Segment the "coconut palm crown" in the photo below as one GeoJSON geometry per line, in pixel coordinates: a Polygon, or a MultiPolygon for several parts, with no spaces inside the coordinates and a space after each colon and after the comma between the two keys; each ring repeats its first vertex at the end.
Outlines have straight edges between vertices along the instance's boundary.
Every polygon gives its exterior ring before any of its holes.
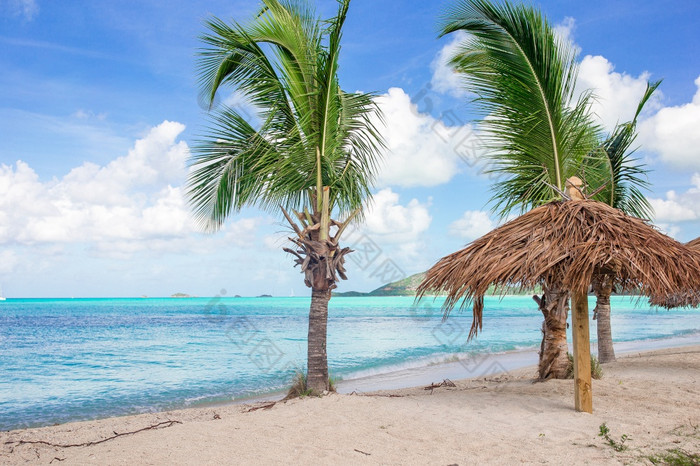
{"type": "Polygon", "coordinates": [[[548,20],[534,7],[503,2],[498,4],[485,0],[468,0],[459,2],[445,13],[441,25],[442,35],[460,31],[470,33],[449,62],[463,79],[465,88],[476,95],[475,106],[485,117],[480,123],[485,133],[484,141],[491,161],[490,173],[500,178],[494,189],[495,209],[503,216],[515,209],[522,211],[560,198],[558,191],[564,191],[566,179],[581,172],[583,160],[593,152],[597,144],[598,128],[593,124],[590,113],[590,93],[583,93],[577,100],[573,96],[578,73],[577,52],[573,44],[557,36],[548,20]]]}
{"type": "Polygon", "coordinates": [[[189,179],[190,199],[198,218],[210,228],[218,228],[230,214],[249,204],[275,212],[280,204],[287,209],[321,211],[322,197],[318,195],[324,187],[330,188],[330,207],[344,215],[360,207],[370,193],[382,145],[381,138],[370,117],[378,111],[371,94],[343,92],[339,86],[338,73],[341,33],[350,0],[341,1],[337,16],[328,22],[321,21],[307,4],[264,0],[262,9],[253,22],[244,26],[235,22],[229,25],[215,18],[207,22],[209,33],[200,37],[206,46],[199,52],[199,84],[207,103],[213,105],[218,90],[224,85],[233,87],[239,95],[256,109],[260,122],[254,127],[237,108],[225,107],[216,112],[208,133],[194,151],[191,162],[195,169],[189,179]]]}

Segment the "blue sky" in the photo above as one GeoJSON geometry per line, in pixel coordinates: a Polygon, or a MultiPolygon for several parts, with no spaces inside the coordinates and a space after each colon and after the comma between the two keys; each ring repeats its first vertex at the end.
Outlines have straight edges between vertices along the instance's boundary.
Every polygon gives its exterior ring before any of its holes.
{"type": "MultiPolygon", "coordinates": [[[[258,8],[255,1],[92,1],[0,0],[0,179],[0,283],[9,297],[76,296],[162,296],[181,291],[207,297],[226,289],[228,295],[308,294],[290,258],[280,250],[286,231],[278,218],[250,208],[231,218],[222,231],[211,236],[197,232],[182,198],[188,150],[206,124],[206,113],[198,103],[194,60],[204,20],[212,15],[245,21],[258,8]]],[[[456,37],[437,38],[437,17],[447,3],[353,0],[344,34],[340,76],[344,89],[376,92],[387,118],[388,154],[367,221],[347,239],[362,250],[348,264],[350,279],[339,290],[371,290],[387,279],[418,272],[497,225],[487,205],[491,180],[479,173],[484,164],[469,142],[477,135],[470,100],[443,62],[456,43],[456,37]]],[[[580,89],[593,88],[599,98],[594,110],[606,128],[631,116],[647,79],[664,79],[659,96],[650,104],[640,124],[639,154],[652,170],[649,197],[656,210],[655,224],[682,242],[700,236],[700,36],[700,3],[688,0],[665,5],[653,1],[575,2],[545,1],[538,4],[562,35],[569,37],[581,49],[580,89]]],[[[335,10],[335,1],[317,0],[318,12],[329,17],[335,10]]],[[[229,103],[236,102],[230,90],[220,97],[229,103]]]]}

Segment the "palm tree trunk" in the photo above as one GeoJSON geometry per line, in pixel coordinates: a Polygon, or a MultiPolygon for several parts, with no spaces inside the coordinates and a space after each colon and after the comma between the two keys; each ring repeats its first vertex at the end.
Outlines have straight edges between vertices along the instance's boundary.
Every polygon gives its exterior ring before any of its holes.
{"type": "Polygon", "coordinates": [[[327,341],[327,332],[328,304],[331,293],[329,289],[321,290],[314,288],[312,291],[312,296],[309,317],[308,344],[307,388],[315,395],[320,395],[325,391],[329,389],[329,381],[327,355],[326,345],[327,341]]]}
{"type": "Polygon", "coordinates": [[[567,354],[568,350],[566,330],[569,307],[569,293],[559,285],[551,285],[545,288],[542,298],[534,296],[544,317],[544,321],[542,326],[543,338],[541,345],[538,371],[540,380],[553,378],[558,379],[566,378],[569,363],[567,354]]]}
{"type": "Polygon", "coordinates": [[[593,318],[597,321],[598,359],[601,364],[616,361],[612,338],[610,316],[611,312],[610,301],[610,297],[612,293],[612,281],[607,278],[607,276],[595,277],[593,281],[593,291],[597,299],[593,318]]]}
{"type": "Polygon", "coordinates": [[[329,188],[324,187],[322,197],[322,212],[306,213],[294,212],[303,225],[301,229],[282,206],[282,212],[297,234],[297,238],[289,238],[298,249],[283,248],[284,251],[296,256],[295,263],[301,266],[305,285],[313,290],[309,315],[306,389],[315,395],[322,395],[324,391],[330,390],[327,356],[327,334],[328,306],[332,290],[336,288],[338,279],[347,279],[344,263],[344,256],[352,251],[349,247],[341,248],[338,243],[343,232],[350,221],[359,213],[359,208],[352,212],[344,222],[333,221],[339,228],[331,239],[329,232],[331,222],[330,215],[329,188]]]}

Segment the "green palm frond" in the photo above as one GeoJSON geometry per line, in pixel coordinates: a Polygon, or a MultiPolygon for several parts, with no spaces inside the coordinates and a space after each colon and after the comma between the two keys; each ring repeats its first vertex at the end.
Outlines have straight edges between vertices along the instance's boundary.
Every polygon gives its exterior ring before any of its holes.
{"type": "Polygon", "coordinates": [[[494,209],[504,216],[515,208],[523,211],[559,197],[551,185],[563,189],[566,178],[579,173],[584,158],[595,146],[598,130],[592,122],[589,112],[590,94],[586,93],[574,102],[573,95],[578,71],[575,47],[557,37],[549,23],[536,8],[504,2],[496,4],[486,0],[462,0],[449,10],[443,18],[441,29],[443,35],[460,30],[470,33],[451,60],[452,67],[462,75],[466,86],[477,95],[475,102],[484,116],[485,144],[492,162],[491,174],[503,178],[494,188],[494,209]]]}
{"type": "Polygon", "coordinates": [[[318,211],[320,207],[318,192],[324,187],[330,187],[331,204],[340,215],[360,208],[369,196],[384,142],[373,122],[379,111],[372,94],[362,93],[349,94],[342,91],[338,78],[338,60],[343,27],[350,0],[340,0],[337,15],[328,21],[321,20],[307,3],[300,1],[263,0],[260,12],[249,24],[227,23],[215,18],[206,23],[208,33],[201,37],[204,47],[199,51],[198,70],[200,91],[210,106],[223,86],[231,88],[257,109],[260,122],[254,127],[237,108],[221,107],[213,111],[209,128],[195,147],[190,162],[192,169],[188,184],[188,197],[198,219],[209,229],[219,228],[227,217],[248,204],[274,212],[280,204],[287,209],[318,211]]]}
{"type": "Polygon", "coordinates": [[[601,186],[605,183],[605,188],[593,198],[637,217],[649,219],[653,216],[653,210],[642,190],[650,188],[647,178],[648,171],[637,159],[632,157],[635,151],[630,149],[637,136],[636,130],[637,120],[645,105],[659,86],[661,81],[647,83],[647,88],[640,101],[633,119],[628,122],[618,124],[613,131],[599,146],[596,152],[604,157],[594,157],[589,162],[593,172],[603,173],[602,177],[596,184],[601,186]]]}

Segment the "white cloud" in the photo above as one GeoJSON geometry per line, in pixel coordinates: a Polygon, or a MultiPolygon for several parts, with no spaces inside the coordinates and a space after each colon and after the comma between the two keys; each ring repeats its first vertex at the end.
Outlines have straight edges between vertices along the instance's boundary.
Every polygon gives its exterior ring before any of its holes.
{"type": "Polygon", "coordinates": [[[71,115],[78,120],[86,120],[95,119],[101,121],[105,120],[107,117],[107,113],[99,113],[97,114],[90,110],[79,109],[71,115]]]}
{"type": "Polygon", "coordinates": [[[698,89],[690,102],[682,105],[662,108],[653,116],[642,123],[639,129],[641,142],[644,148],[658,153],[663,161],[678,168],[700,169],[700,76],[694,81],[698,89]]]}
{"type": "Polygon", "coordinates": [[[19,161],[13,166],[0,165],[0,218],[4,219],[4,227],[0,232],[0,243],[16,242],[26,244],[54,242],[62,243],[114,239],[134,240],[147,238],[180,236],[192,229],[181,186],[185,172],[185,162],[188,152],[187,143],[175,141],[184,128],[183,124],[167,121],[152,129],[143,139],[138,140],[126,156],[119,157],[103,168],[89,162],[75,168],[62,178],[43,183],[38,176],[26,163],[19,161]]]}
{"type": "Polygon", "coordinates": [[[19,263],[19,259],[16,253],[12,250],[4,249],[6,250],[0,250],[0,275],[10,274],[10,273],[14,272],[15,268],[19,263]]]}
{"type": "Polygon", "coordinates": [[[553,27],[554,33],[558,36],[560,40],[573,42],[573,33],[576,26],[575,22],[575,18],[571,17],[565,17],[562,22],[557,24],[553,27]]]}
{"type": "MultiPolygon", "coordinates": [[[[664,198],[649,198],[650,203],[654,209],[655,213],[654,223],[665,233],[675,237],[681,232],[681,226],[692,228],[697,227],[697,223],[700,219],[700,173],[695,173],[691,179],[692,187],[683,193],[678,193],[673,190],[666,192],[664,198]]],[[[698,230],[690,233],[692,238],[699,236],[698,230]]]]}
{"type": "Polygon", "coordinates": [[[466,239],[471,241],[480,237],[494,229],[496,225],[491,219],[487,212],[470,210],[465,212],[461,218],[452,223],[449,227],[449,232],[451,235],[466,239]]]}
{"type": "Polygon", "coordinates": [[[258,228],[262,222],[262,217],[254,217],[252,218],[244,218],[232,221],[225,226],[226,232],[225,238],[228,243],[243,247],[249,246],[255,242],[258,228]]]}
{"type": "Polygon", "coordinates": [[[452,35],[452,40],[441,49],[431,63],[431,69],[433,73],[431,80],[431,84],[434,90],[441,93],[449,94],[455,97],[465,97],[468,93],[465,89],[459,74],[455,72],[449,64],[449,60],[456,54],[461,44],[467,37],[467,33],[462,31],[458,31],[452,35]]]}
{"type": "MultiPolygon", "coordinates": [[[[623,123],[632,119],[637,108],[639,101],[644,93],[650,74],[645,72],[636,77],[623,73],[615,72],[613,64],[603,57],[587,55],[581,62],[575,94],[579,95],[586,90],[592,90],[596,98],[592,106],[592,110],[607,131],[612,131],[617,123],[623,123]]],[[[645,107],[645,113],[660,107],[659,102],[662,93],[658,89],[645,107]]]]}
{"type": "Polygon", "coordinates": [[[424,235],[433,220],[429,212],[429,202],[423,203],[414,198],[404,205],[400,203],[400,196],[389,188],[385,188],[376,193],[370,206],[365,209],[365,219],[361,224],[355,225],[347,229],[342,239],[343,244],[349,246],[355,250],[349,264],[358,264],[362,258],[366,247],[372,250],[370,254],[376,260],[375,267],[386,259],[390,259],[401,266],[412,270],[416,265],[416,259],[420,258],[420,253],[424,245],[424,235]]]}
{"type": "Polygon", "coordinates": [[[268,234],[263,237],[263,244],[266,249],[275,251],[281,249],[286,246],[290,243],[288,239],[289,234],[279,233],[277,234],[268,234]]]}
{"type": "Polygon", "coordinates": [[[0,3],[1,10],[5,10],[10,16],[17,17],[23,17],[23,20],[30,21],[39,13],[39,7],[35,0],[7,0],[4,2],[0,3]],[[5,2],[5,6],[1,4],[5,2]]]}
{"type": "MultiPolygon", "coordinates": [[[[697,90],[690,102],[674,106],[662,106],[663,94],[660,90],[656,91],[642,113],[638,128],[639,138],[637,142],[641,149],[658,154],[663,162],[680,169],[700,169],[700,104],[700,75],[695,81],[697,90]]],[[[612,63],[602,56],[587,55],[581,62],[576,91],[577,95],[588,89],[592,89],[597,98],[591,107],[606,130],[610,131],[619,123],[631,120],[641,97],[645,91],[650,75],[647,71],[636,77],[623,72],[616,72],[612,63]]]]}
{"type": "MultiPolygon", "coordinates": [[[[638,127],[639,138],[636,142],[643,150],[658,154],[663,162],[680,169],[700,169],[700,104],[700,76],[694,81],[698,89],[690,102],[681,105],[664,107],[662,103],[663,95],[660,89],[656,91],[642,113],[638,127]]],[[[592,109],[606,130],[611,131],[619,123],[631,120],[650,77],[649,73],[645,72],[636,77],[623,73],[615,72],[613,64],[603,57],[589,55],[584,58],[581,64],[576,91],[577,95],[587,89],[593,89],[597,99],[593,104],[592,109]]],[[[661,208],[670,212],[679,210],[665,204],[658,204],[661,208]]]]}
{"type": "Polygon", "coordinates": [[[659,223],[656,225],[660,231],[670,237],[677,238],[681,231],[681,228],[677,225],[665,223],[659,223]]]}
{"type": "Polygon", "coordinates": [[[394,192],[389,187],[381,190],[373,196],[373,201],[365,215],[365,230],[372,235],[389,235],[397,241],[415,241],[420,234],[427,230],[432,220],[429,214],[427,205],[421,203],[416,199],[412,199],[406,206],[399,204],[399,194],[394,192]]]}
{"type": "Polygon", "coordinates": [[[378,97],[378,103],[384,114],[386,124],[382,132],[386,140],[388,148],[378,180],[379,186],[398,186],[407,187],[422,186],[429,187],[449,182],[460,169],[460,165],[464,163],[460,158],[460,154],[465,157],[474,158],[473,144],[476,139],[471,125],[458,122],[451,126],[427,114],[420,113],[405,92],[399,88],[390,88],[388,93],[378,97]]]}
{"type": "MultiPolygon", "coordinates": [[[[123,156],[102,167],[89,162],[73,169],[62,178],[43,182],[28,164],[19,160],[14,166],[0,165],[0,245],[23,245],[87,243],[97,252],[127,255],[140,250],[167,250],[191,240],[198,231],[184,197],[185,164],[189,151],[186,142],[176,140],[185,128],[181,123],[166,121],[152,129],[123,156]]],[[[254,231],[260,223],[259,219],[243,219],[227,223],[227,241],[239,246],[251,244],[255,238],[254,231]]]]}
{"type": "Polygon", "coordinates": [[[649,200],[656,214],[655,219],[662,222],[679,222],[696,220],[698,216],[694,209],[686,205],[684,205],[676,199],[670,198],[669,194],[674,193],[671,190],[667,195],[667,199],[651,199],[649,200]]]}

